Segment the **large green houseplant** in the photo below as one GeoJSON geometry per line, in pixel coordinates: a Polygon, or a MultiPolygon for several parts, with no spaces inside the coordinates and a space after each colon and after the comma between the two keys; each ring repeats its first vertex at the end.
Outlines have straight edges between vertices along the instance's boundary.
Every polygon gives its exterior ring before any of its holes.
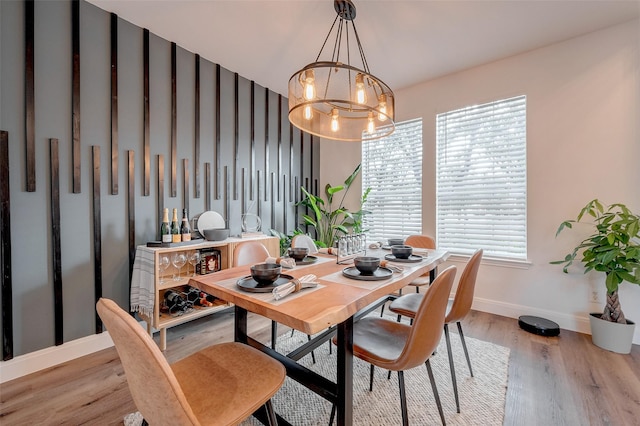
{"type": "MultiPolygon", "coordinates": [[[[592,233],[581,241],[563,260],[553,261],[552,264],[563,264],[563,271],[568,274],[568,269],[577,258],[585,265],[584,273],[594,270],[605,273],[606,277],[605,281],[607,292],[607,299],[602,315],[592,314],[590,316],[614,323],[629,324],[631,328],[630,340],[633,333],[633,322],[626,319],[621,307],[618,292],[619,285],[624,281],[640,285],[640,216],[634,213],[623,204],[618,203],[605,206],[596,198],[588,203],[579,213],[576,220],[568,220],[561,223],[557,231],[556,236],[566,228],[571,228],[578,222],[585,223],[584,219],[591,218],[592,233]]],[[[597,345],[604,347],[596,341],[597,336],[594,331],[594,323],[592,319],[592,334],[597,345]]],[[[629,340],[629,349],[631,344],[629,340]]]]}
{"type": "Polygon", "coordinates": [[[352,184],[361,170],[360,163],[355,169],[347,178],[342,185],[334,186],[327,184],[324,189],[324,193],[326,200],[309,192],[303,186],[301,189],[305,197],[297,204],[308,208],[309,214],[303,214],[302,218],[305,224],[315,228],[316,234],[316,243],[322,247],[330,247],[339,236],[346,234],[351,230],[355,232],[362,232],[362,217],[366,212],[362,208],[370,189],[365,190],[360,201],[360,209],[356,212],[349,211],[344,205],[345,198],[352,184]],[[334,207],[334,198],[342,191],[342,196],[339,202],[334,207]]]}
{"type": "Polygon", "coordinates": [[[564,264],[563,271],[567,273],[569,267],[580,254],[586,273],[593,270],[606,273],[607,301],[602,318],[608,321],[626,323],[618,298],[618,286],[624,281],[635,284],[640,284],[640,216],[633,213],[623,204],[614,204],[604,207],[598,199],[593,199],[580,212],[576,220],[568,220],[561,223],[557,231],[556,236],[566,228],[572,228],[572,224],[579,222],[587,215],[593,218],[592,225],[595,231],[583,240],[562,260],[551,262],[553,264],[564,264]]]}

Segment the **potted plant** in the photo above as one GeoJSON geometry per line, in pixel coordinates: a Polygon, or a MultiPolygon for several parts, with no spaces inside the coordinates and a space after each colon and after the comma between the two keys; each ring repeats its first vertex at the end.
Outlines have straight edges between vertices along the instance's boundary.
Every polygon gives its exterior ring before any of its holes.
{"type": "Polygon", "coordinates": [[[360,163],[345,181],[343,185],[332,186],[327,184],[324,189],[326,200],[309,192],[304,187],[300,187],[305,197],[297,204],[308,208],[310,214],[303,214],[304,224],[311,226],[316,229],[316,244],[321,247],[331,247],[336,239],[340,236],[348,233],[350,228],[357,232],[362,232],[362,216],[367,212],[361,209],[370,189],[365,190],[360,203],[360,210],[357,212],[351,212],[343,205],[345,197],[353,182],[361,170],[360,163]],[[337,206],[333,206],[334,196],[343,191],[341,200],[337,206]]]}
{"type": "Polygon", "coordinates": [[[563,271],[568,274],[568,269],[577,257],[584,263],[585,273],[593,270],[606,273],[607,300],[603,313],[590,313],[593,343],[601,347],[620,353],[630,353],[635,325],[632,321],[626,319],[620,305],[618,287],[623,281],[640,285],[640,216],[630,211],[624,204],[617,203],[604,207],[598,199],[593,199],[579,213],[576,220],[568,220],[561,223],[557,231],[556,236],[566,228],[571,228],[574,223],[580,222],[587,217],[592,217],[593,233],[585,238],[562,260],[550,262],[554,264],[563,264],[563,271]]]}

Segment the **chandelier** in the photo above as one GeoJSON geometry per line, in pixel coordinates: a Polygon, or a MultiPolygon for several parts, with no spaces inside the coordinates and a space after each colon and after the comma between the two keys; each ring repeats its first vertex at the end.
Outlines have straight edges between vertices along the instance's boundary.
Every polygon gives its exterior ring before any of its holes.
{"type": "Polygon", "coordinates": [[[290,122],[303,131],[328,139],[346,141],[361,141],[365,135],[370,140],[390,135],[395,129],[394,94],[386,84],[371,74],[366,59],[354,22],[356,10],[351,0],[334,0],[334,7],[337,14],[315,61],[298,71],[290,78],[288,92],[290,122]],[[354,38],[361,62],[361,69],[351,65],[350,40],[354,38]],[[330,60],[321,61],[320,57],[335,28],[335,39],[330,60]],[[341,48],[344,43],[346,47],[346,58],[341,58],[341,48]]]}

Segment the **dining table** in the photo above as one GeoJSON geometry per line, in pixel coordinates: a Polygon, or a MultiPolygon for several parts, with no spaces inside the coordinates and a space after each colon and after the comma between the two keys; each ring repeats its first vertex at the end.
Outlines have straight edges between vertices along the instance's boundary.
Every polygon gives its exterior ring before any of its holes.
{"type": "MultiPolygon", "coordinates": [[[[290,269],[282,268],[282,274],[298,279],[309,274],[316,275],[317,286],[292,293],[277,301],[271,292],[248,291],[239,285],[250,277],[250,266],[240,266],[192,278],[190,285],[234,305],[234,340],[250,345],[280,361],[285,366],[288,376],[335,405],[337,425],[353,425],[353,328],[356,321],[381,305],[417,277],[429,272],[434,280],[437,266],[448,259],[448,251],[440,249],[416,251],[415,255],[408,260],[394,259],[386,264],[390,271],[374,279],[354,273],[353,259],[339,259],[334,255],[314,254],[290,269]],[[314,337],[306,343],[291,352],[283,354],[248,335],[247,321],[249,312],[262,316],[314,337]],[[329,380],[297,362],[314,349],[334,336],[337,348],[336,382],[329,380]]],[[[381,249],[368,249],[359,255],[374,256],[384,260],[389,259],[390,251],[381,249]]],[[[278,413],[278,424],[289,424],[286,420],[286,413],[278,413]]],[[[263,423],[267,420],[257,411],[256,415],[263,423]]]]}

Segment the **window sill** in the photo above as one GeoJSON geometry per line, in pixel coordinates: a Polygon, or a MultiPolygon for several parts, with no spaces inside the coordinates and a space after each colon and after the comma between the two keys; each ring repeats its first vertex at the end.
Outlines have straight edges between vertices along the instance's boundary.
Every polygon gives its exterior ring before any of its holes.
{"type": "MultiPolygon", "coordinates": [[[[509,268],[522,269],[528,269],[532,266],[532,262],[528,260],[518,260],[501,258],[489,257],[483,257],[481,264],[491,266],[505,267],[509,268]]],[[[453,254],[448,257],[447,261],[464,263],[468,262],[471,256],[469,255],[453,254]]]]}

